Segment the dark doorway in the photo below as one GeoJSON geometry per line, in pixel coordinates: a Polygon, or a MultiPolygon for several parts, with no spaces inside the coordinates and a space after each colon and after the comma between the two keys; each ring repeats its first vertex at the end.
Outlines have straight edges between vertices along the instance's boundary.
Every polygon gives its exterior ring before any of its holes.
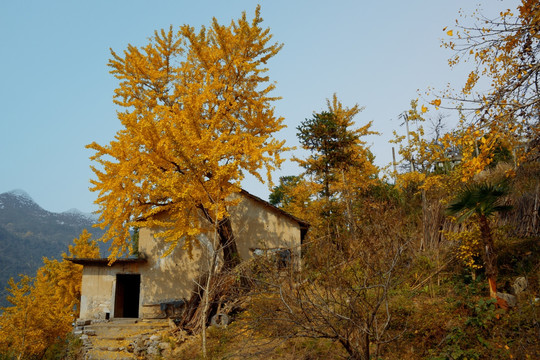
{"type": "Polygon", "coordinates": [[[117,274],[116,281],[115,301],[114,318],[139,318],[139,307],[140,285],[140,274],[117,274]]]}

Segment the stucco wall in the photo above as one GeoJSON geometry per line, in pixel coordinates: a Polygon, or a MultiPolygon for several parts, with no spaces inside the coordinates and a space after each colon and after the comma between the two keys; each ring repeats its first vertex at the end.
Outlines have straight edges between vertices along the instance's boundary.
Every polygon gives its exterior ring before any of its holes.
{"type": "Polygon", "coordinates": [[[141,264],[118,264],[111,266],[101,266],[85,265],[83,269],[80,312],[79,318],[84,319],[104,319],[107,312],[112,319],[114,312],[114,294],[116,282],[116,274],[141,274],[141,264]]]}
{"type": "Polygon", "coordinates": [[[300,225],[292,219],[263,204],[248,197],[243,196],[240,204],[231,211],[231,217],[234,233],[236,237],[238,249],[243,260],[253,257],[253,253],[249,250],[252,248],[271,249],[276,248],[285,248],[291,250],[296,260],[299,261],[301,250],[301,238],[300,225]]]}
{"type": "MultiPolygon", "coordinates": [[[[143,304],[156,303],[190,297],[194,282],[201,270],[208,268],[209,258],[207,248],[205,244],[211,242],[212,233],[201,236],[201,247],[194,246],[191,259],[180,242],[173,252],[165,258],[162,257],[169,245],[154,237],[156,230],[146,229],[141,229],[139,235],[139,250],[147,256],[149,272],[142,277],[141,294],[143,304]]],[[[286,248],[291,250],[294,258],[298,261],[300,257],[301,245],[301,238],[300,225],[292,219],[254,199],[241,195],[236,195],[241,197],[241,202],[231,210],[231,221],[239,252],[243,261],[254,256],[250,249],[257,248],[265,249],[286,248]]]]}
{"type": "MultiPolygon", "coordinates": [[[[84,266],[81,306],[81,318],[94,318],[102,316],[107,312],[114,314],[114,283],[118,272],[141,274],[141,284],[139,314],[144,317],[153,317],[157,315],[160,303],[183,299],[189,299],[194,282],[201,271],[208,268],[209,253],[206,244],[211,242],[206,235],[201,235],[200,247],[194,246],[191,259],[187,250],[182,249],[182,241],[168,256],[162,257],[169,245],[154,236],[156,230],[142,228],[139,233],[139,251],[146,256],[147,263],[141,264],[131,264],[127,267],[115,265],[111,267],[84,266]]],[[[242,198],[240,203],[231,210],[232,225],[241,259],[246,260],[254,256],[252,248],[269,249],[283,248],[290,249],[296,262],[300,259],[301,236],[300,225],[294,220],[248,196],[238,195],[242,198]]]]}
{"type": "Polygon", "coordinates": [[[180,244],[167,256],[163,258],[163,255],[170,245],[153,236],[155,232],[148,229],[141,229],[139,235],[139,251],[146,255],[147,261],[141,279],[141,298],[142,304],[153,304],[186,298],[189,298],[191,290],[193,286],[193,281],[199,273],[202,251],[198,248],[194,248],[192,252],[193,258],[189,258],[189,254],[180,244]]]}

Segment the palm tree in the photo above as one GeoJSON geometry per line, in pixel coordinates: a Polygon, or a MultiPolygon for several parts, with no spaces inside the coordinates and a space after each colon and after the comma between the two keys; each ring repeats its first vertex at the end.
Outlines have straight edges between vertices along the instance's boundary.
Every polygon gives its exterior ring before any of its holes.
{"type": "MultiPolygon", "coordinates": [[[[503,198],[508,192],[508,186],[505,181],[495,185],[488,182],[466,185],[447,209],[447,213],[450,215],[462,214],[458,217],[458,222],[472,217],[476,218],[479,223],[481,236],[484,248],[483,259],[490,292],[490,297],[497,299],[497,293],[496,280],[498,271],[496,263],[496,255],[493,242],[493,237],[489,219],[497,213],[508,211],[512,206],[501,204],[503,198]]],[[[503,301],[501,305],[505,305],[503,301]]]]}

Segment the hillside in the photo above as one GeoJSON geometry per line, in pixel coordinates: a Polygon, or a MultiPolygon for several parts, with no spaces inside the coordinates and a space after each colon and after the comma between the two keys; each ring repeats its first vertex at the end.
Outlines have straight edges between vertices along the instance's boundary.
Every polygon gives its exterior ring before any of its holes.
{"type": "MultiPolygon", "coordinates": [[[[7,305],[5,298],[5,288],[10,277],[15,277],[19,274],[35,275],[36,270],[41,266],[43,257],[60,259],[62,252],[66,251],[69,244],[86,228],[96,237],[101,236],[102,231],[91,227],[96,221],[95,215],[85,214],[75,209],[60,213],[49,212],[41,207],[25,192],[20,189],[0,194],[0,282],[2,290],[0,298],[0,306],[7,305]]],[[[106,247],[102,244],[102,252],[106,247]]]]}

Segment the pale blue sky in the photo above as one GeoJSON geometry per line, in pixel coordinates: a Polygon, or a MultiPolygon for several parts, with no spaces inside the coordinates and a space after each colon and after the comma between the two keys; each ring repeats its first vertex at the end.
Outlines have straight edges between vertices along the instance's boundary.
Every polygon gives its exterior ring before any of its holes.
{"type": "MultiPolygon", "coordinates": [[[[96,196],[89,189],[91,151],[84,146],[93,141],[104,144],[111,140],[120,126],[111,100],[116,81],[108,72],[109,47],[121,53],[128,43],[143,45],[154,30],[187,24],[197,27],[209,24],[214,15],[222,24],[238,18],[243,10],[251,17],[258,1],[170,1],[153,0],[49,1],[1,0],[0,5],[1,80],[0,86],[0,193],[17,188],[24,189],[46,210],[60,212],[74,207],[86,212],[98,209],[92,204],[96,196]]],[[[304,119],[325,108],[325,100],[335,92],[345,105],[359,104],[367,108],[355,118],[359,126],[373,119],[375,129],[384,135],[368,139],[379,166],[391,162],[391,147],[388,143],[394,128],[400,131],[398,115],[409,108],[410,100],[418,97],[418,89],[423,90],[430,86],[442,89],[447,82],[459,83],[464,80],[464,71],[451,71],[447,65],[448,51],[440,47],[440,40],[446,36],[442,29],[455,24],[459,9],[469,13],[476,7],[477,1],[402,0],[370,1],[274,1],[261,1],[264,26],[271,28],[275,41],[284,43],[284,49],[269,63],[271,80],[278,82],[275,94],[283,97],[275,106],[278,114],[284,117],[288,129],[278,134],[291,146],[297,146],[296,128],[304,119]]],[[[483,0],[482,6],[489,15],[515,6],[516,1],[483,0]]],[[[268,195],[267,186],[250,180],[243,185],[247,190],[265,199],[268,195]]],[[[289,162],[275,176],[300,173],[296,165],[289,162]]]]}

